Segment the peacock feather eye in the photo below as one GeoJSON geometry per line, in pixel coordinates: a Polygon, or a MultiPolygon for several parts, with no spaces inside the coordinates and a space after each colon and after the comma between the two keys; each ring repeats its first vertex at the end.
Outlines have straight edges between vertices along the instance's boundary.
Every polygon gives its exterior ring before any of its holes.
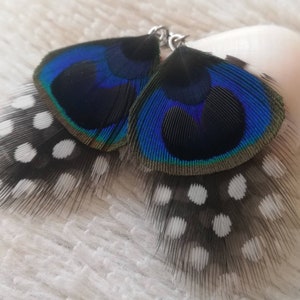
{"type": "Polygon", "coordinates": [[[138,95],[146,84],[159,62],[159,39],[153,35],[146,35],[138,37],[129,37],[95,41],[72,46],[49,53],[34,72],[34,83],[39,93],[55,116],[72,135],[88,146],[107,151],[114,150],[126,143],[129,110],[138,95]]]}
{"type": "Polygon", "coordinates": [[[277,272],[277,266],[285,261],[296,241],[294,234],[300,227],[295,201],[300,198],[298,189],[299,157],[298,133],[285,111],[281,96],[271,88],[275,85],[269,76],[253,76],[246,71],[247,64],[234,57],[223,59],[180,45],[185,36],[170,33],[164,26],[156,26],[145,36],[110,39],[79,44],[52,52],[45,57],[34,73],[34,83],[27,86],[11,99],[11,103],[0,108],[0,207],[41,216],[51,214],[77,211],[83,204],[96,196],[119,191],[121,199],[124,188],[115,189],[122,176],[130,186],[134,177],[136,186],[143,185],[143,199],[146,203],[148,215],[158,229],[158,246],[164,251],[166,263],[198,293],[205,299],[212,297],[231,299],[231,291],[242,291],[247,297],[272,282],[270,274],[277,272]],[[159,45],[179,46],[168,59],[159,66],[159,45]]]}
{"type": "Polygon", "coordinates": [[[227,61],[191,48],[181,46],[165,61],[133,105],[130,116],[130,142],[133,150],[142,163],[153,170],[175,175],[194,175],[209,174],[233,168],[242,164],[250,159],[264,148],[276,135],[285,117],[284,107],[281,96],[262,80],[249,73],[240,67],[227,61]]]}

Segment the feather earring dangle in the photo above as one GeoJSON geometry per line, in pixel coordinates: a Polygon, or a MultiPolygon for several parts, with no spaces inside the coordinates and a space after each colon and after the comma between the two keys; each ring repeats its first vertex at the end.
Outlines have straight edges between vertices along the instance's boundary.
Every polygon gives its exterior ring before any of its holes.
{"type": "Polygon", "coordinates": [[[30,85],[11,101],[10,105],[1,108],[0,119],[0,146],[1,150],[0,171],[1,184],[0,195],[1,206],[35,214],[49,213],[56,210],[61,210],[66,206],[71,210],[76,210],[84,199],[89,198],[100,186],[107,185],[108,181],[116,175],[119,161],[116,150],[126,143],[129,109],[147,82],[159,63],[159,42],[163,37],[156,34],[148,34],[143,36],[108,39],[75,45],[51,52],[43,60],[34,72],[34,86],[30,85]]]}
{"type": "Polygon", "coordinates": [[[294,207],[298,197],[296,175],[299,165],[296,159],[298,138],[285,110],[282,98],[276,90],[276,84],[268,75],[255,76],[247,72],[247,64],[234,57],[224,59],[184,46],[184,36],[169,34],[169,47],[175,50],[161,65],[133,105],[129,117],[129,147],[137,166],[142,165],[147,168],[147,193],[150,216],[159,229],[159,243],[165,252],[167,261],[174,270],[183,275],[195,287],[201,285],[206,296],[219,296],[223,299],[241,291],[248,295],[259,291],[261,287],[270,282],[275,270],[286,258],[294,243],[293,230],[299,229],[299,218],[294,207]]]}
{"type": "Polygon", "coordinates": [[[193,288],[201,286],[207,294],[225,296],[233,290],[251,292],[269,281],[273,271],[287,256],[293,245],[293,230],[300,228],[294,205],[297,198],[297,184],[296,135],[274,81],[266,75],[255,76],[247,72],[247,64],[233,57],[224,59],[184,46],[184,36],[170,33],[164,26],[156,26],[145,36],[108,39],[80,44],[53,51],[45,57],[34,73],[34,85],[29,85],[5,107],[0,109],[0,205],[22,212],[36,214],[48,214],[54,211],[75,210],[99,190],[108,189],[121,168],[126,169],[131,165],[145,180],[149,214],[159,230],[159,244],[165,250],[167,263],[193,283],[193,288]],[[175,51],[160,65],[160,46],[167,45],[175,51]],[[129,154],[120,158],[120,151],[129,154]]]}

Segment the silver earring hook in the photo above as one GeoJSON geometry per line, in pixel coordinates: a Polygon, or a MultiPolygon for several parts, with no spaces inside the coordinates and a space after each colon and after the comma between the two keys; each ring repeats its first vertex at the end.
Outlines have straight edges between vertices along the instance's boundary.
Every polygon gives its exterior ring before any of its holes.
{"type": "Polygon", "coordinates": [[[162,25],[158,25],[160,26],[155,26],[150,29],[148,33],[148,34],[157,36],[158,40],[159,38],[160,46],[164,46],[168,45],[168,41],[170,33],[167,27],[162,25]]]}
{"type": "Polygon", "coordinates": [[[185,39],[189,36],[187,35],[175,34],[169,31],[169,30],[166,26],[160,25],[159,26],[155,26],[150,29],[148,33],[148,34],[157,36],[159,40],[160,44],[161,47],[166,46],[167,46],[173,51],[177,48],[185,44],[185,39]]]}
{"type": "Polygon", "coordinates": [[[171,50],[173,51],[179,47],[185,45],[185,41],[188,36],[189,35],[185,35],[169,33],[168,41],[168,45],[171,50]]]}

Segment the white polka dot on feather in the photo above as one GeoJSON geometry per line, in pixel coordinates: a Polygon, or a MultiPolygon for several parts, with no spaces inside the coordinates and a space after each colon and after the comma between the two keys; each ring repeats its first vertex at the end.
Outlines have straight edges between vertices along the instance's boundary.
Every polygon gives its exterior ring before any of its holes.
{"type": "Polygon", "coordinates": [[[285,174],[286,170],[286,168],[284,164],[280,161],[278,157],[273,154],[269,154],[265,156],[263,160],[262,167],[264,171],[267,175],[275,178],[279,178],[283,176],[285,174]]]}
{"type": "Polygon", "coordinates": [[[66,197],[76,186],[78,184],[78,180],[71,174],[67,173],[62,173],[57,180],[56,184],[54,185],[53,190],[54,196],[55,196],[60,199],[62,199],[66,197]]]}
{"type": "Polygon", "coordinates": [[[23,95],[25,96],[21,96],[13,100],[13,102],[11,104],[12,107],[17,109],[21,109],[25,110],[34,106],[36,101],[32,95],[23,95]]]}
{"type": "Polygon", "coordinates": [[[188,192],[188,198],[194,203],[200,205],[204,204],[207,198],[207,191],[202,185],[198,184],[191,184],[191,185],[188,192]]]}
{"type": "Polygon", "coordinates": [[[34,128],[41,130],[45,129],[51,126],[53,122],[53,118],[50,112],[46,111],[43,112],[39,113],[38,113],[34,116],[33,120],[33,124],[34,128]]]}
{"type": "Polygon", "coordinates": [[[172,191],[171,188],[165,185],[158,185],[155,190],[154,194],[153,195],[153,200],[156,204],[160,205],[164,205],[168,203],[170,200],[172,195],[172,191]]]}
{"type": "Polygon", "coordinates": [[[263,250],[261,242],[259,238],[257,237],[255,237],[249,240],[244,243],[241,249],[243,256],[247,259],[253,262],[258,262],[263,256],[263,250]]]}
{"type": "Polygon", "coordinates": [[[196,270],[201,271],[207,266],[209,259],[209,253],[207,250],[200,246],[196,246],[198,247],[194,247],[190,250],[189,257],[189,262],[196,270]]]}
{"type": "Polygon", "coordinates": [[[109,164],[106,158],[100,155],[99,155],[94,162],[92,169],[91,177],[93,181],[97,182],[98,180],[99,182],[100,177],[107,172],[108,168],[109,168],[109,164]]]}
{"type": "Polygon", "coordinates": [[[166,228],[165,235],[171,238],[172,239],[177,239],[181,237],[184,233],[186,229],[187,224],[185,220],[183,218],[176,216],[175,217],[171,217],[168,222],[166,228]]]}
{"type": "Polygon", "coordinates": [[[228,187],[228,192],[229,196],[236,200],[240,200],[244,198],[246,194],[247,186],[246,178],[241,174],[236,174],[231,180],[228,187]]]}
{"type": "Polygon", "coordinates": [[[76,145],[75,141],[68,139],[64,140],[63,140],[58,143],[53,147],[52,156],[57,159],[64,159],[70,156],[73,152],[76,145]]]}
{"type": "Polygon", "coordinates": [[[21,179],[12,190],[11,193],[12,197],[16,199],[22,196],[28,196],[34,192],[36,187],[36,182],[35,184],[32,180],[26,179],[21,179]]]}
{"type": "Polygon", "coordinates": [[[16,161],[24,163],[28,163],[32,161],[37,154],[36,148],[35,150],[30,143],[25,143],[20,145],[16,148],[16,149],[14,153],[14,157],[16,161]]]}
{"type": "Polygon", "coordinates": [[[228,215],[220,214],[216,216],[215,216],[212,222],[213,228],[214,231],[217,236],[222,238],[223,237],[227,236],[230,233],[231,229],[232,223],[228,215]]]}
{"type": "Polygon", "coordinates": [[[282,216],[281,214],[284,209],[284,207],[282,201],[282,196],[279,194],[274,193],[269,195],[268,195],[263,198],[258,207],[263,216],[267,219],[274,221],[282,216]]]}
{"type": "Polygon", "coordinates": [[[12,120],[7,120],[0,123],[0,137],[3,137],[12,133],[14,128],[14,124],[12,120]]]}

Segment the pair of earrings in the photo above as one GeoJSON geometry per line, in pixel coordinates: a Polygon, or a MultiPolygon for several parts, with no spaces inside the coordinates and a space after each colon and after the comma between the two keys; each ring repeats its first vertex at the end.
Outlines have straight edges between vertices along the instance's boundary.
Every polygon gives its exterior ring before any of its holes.
{"type": "Polygon", "coordinates": [[[284,109],[281,97],[264,82],[236,66],[212,55],[195,50],[182,45],[183,36],[172,34],[163,26],[152,28],[147,36],[113,39],[77,45],[53,52],[46,57],[34,73],[34,82],[40,94],[58,119],[75,137],[88,146],[105,151],[114,150],[128,143],[142,164],[152,169],[175,175],[194,175],[214,173],[235,167],[250,159],[272,140],[277,133],[284,118],[284,109]],[[159,67],[159,43],[168,45],[175,52],[159,67]]]}
{"type": "Polygon", "coordinates": [[[164,27],[158,25],[145,36],[108,39],[75,45],[52,52],[45,57],[33,74],[35,88],[30,87],[3,109],[0,118],[0,170],[1,182],[0,197],[1,205],[37,214],[56,210],[64,204],[75,210],[82,200],[92,194],[98,185],[114,179],[120,166],[133,163],[144,175],[147,184],[146,195],[149,211],[160,232],[159,241],[166,253],[166,260],[177,270],[182,271],[213,294],[217,285],[228,285],[233,288],[253,289],[268,281],[268,272],[284,258],[293,243],[292,230],[299,227],[298,217],[293,207],[296,196],[295,168],[293,143],[295,136],[291,123],[286,119],[282,97],[274,90],[275,84],[268,76],[255,77],[243,68],[246,64],[236,59],[224,59],[184,46],[184,36],[172,34],[164,27]],[[160,64],[160,48],[167,44],[174,52],[160,64]],[[130,158],[124,162],[117,153],[124,148],[130,158]]]}

